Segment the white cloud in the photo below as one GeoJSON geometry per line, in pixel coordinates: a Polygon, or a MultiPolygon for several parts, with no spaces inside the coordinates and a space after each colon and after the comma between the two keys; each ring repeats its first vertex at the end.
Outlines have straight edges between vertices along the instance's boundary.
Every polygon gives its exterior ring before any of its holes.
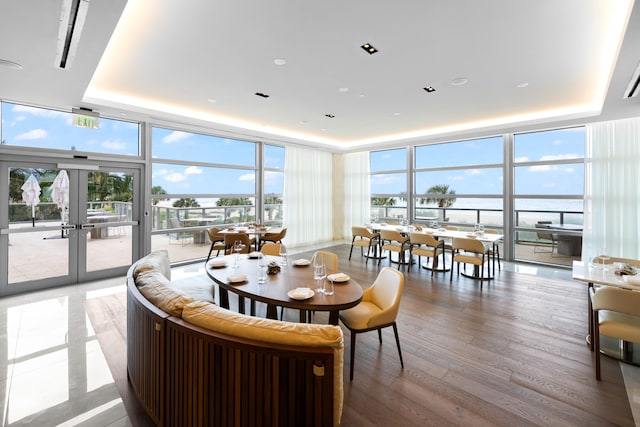
{"type": "Polygon", "coordinates": [[[567,153],[565,154],[549,155],[545,155],[540,158],[540,161],[546,161],[563,160],[580,158],[581,157],[577,154],[571,153],[567,153]]]}
{"type": "Polygon", "coordinates": [[[191,135],[190,133],[179,131],[175,131],[170,134],[166,136],[162,139],[163,142],[169,144],[183,140],[184,140],[190,137],[191,135]]]}
{"type": "Polygon", "coordinates": [[[185,169],[184,174],[187,175],[202,174],[203,172],[202,168],[200,168],[196,166],[190,166],[185,169]]]}
{"type": "Polygon", "coordinates": [[[530,171],[535,172],[546,172],[552,169],[550,165],[539,165],[537,166],[531,166],[529,169],[530,171]]]}
{"type": "Polygon", "coordinates": [[[29,140],[44,139],[48,137],[48,134],[46,130],[42,129],[36,129],[29,131],[16,136],[16,140],[29,140]]]}
{"type": "Polygon", "coordinates": [[[529,160],[530,159],[526,156],[522,156],[524,157],[516,157],[514,160],[515,163],[524,162],[528,162],[529,160]]]}
{"type": "Polygon", "coordinates": [[[255,173],[249,173],[239,176],[238,180],[241,181],[255,181],[255,173]]]}
{"type": "Polygon", "coordinates": [[[52,118],[57,117],[67,117],[68,113],[48,109],[38,108],[21,105],[14,105],[12,112],[20,112],[30,114],[35,116],[52,118]]]}
{"type": "Polygon", "coordinates": [[[177,172],[172,171],[164,175],[164,179],[167,181],[172,182],[180,182],[185,180],[186,179],[185,175],[177,172]]]}
{"type": "Polygon", "coordinates": [[[483,171],[479,169],[470,169],[472,170],[468,171],[468,174],[473,175],[482,175],[483,173],[483,171]]]}
{"type": "Polygon", "coordinates": [[[109,150],[120,151],[125,149],[126,148],[126,144],[117,139],[112,141],[111,140],[103,141],[101,145],[104,148],[109,150]]]}

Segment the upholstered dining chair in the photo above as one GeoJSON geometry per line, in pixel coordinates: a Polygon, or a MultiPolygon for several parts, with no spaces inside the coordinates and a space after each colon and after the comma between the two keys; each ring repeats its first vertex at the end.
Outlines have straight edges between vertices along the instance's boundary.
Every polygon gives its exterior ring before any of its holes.
{"type": "Polygon", "coordinates": [[[286,235],[287,228],[283,228],[279,229],[275,229],[271,231],[264,234],[260,239],[261,245],[268,242],[275,243],[282,243],[282,241],[286,235]]]}
{"type": "Polygon", "coordinates": [[[600,364],[600,334],[609,337],[629,342],[640,343],[640,292],[609,286],[589,289],[592,313],[593,331],[591,338],[591,350],[595,352],[595,373],[597,381],[601,379],[600,364]]]}
{"type": "Polygon", "coordinates": [[[391,267],[384,267],[379,273],[372,286],[364,290],[361,302],[357,306],[340,312],[340,320],[351,332],[350,375],[350,380],[353,381],[356,344],[356,334],[374,330],[378,331],[379,342],[382,343],[382,329],[391,326],[393,329],[402,369],[404,366],[396,321],[404,285],[404,275],[399,271],[391,267]]]}
{"type": "MultiPolygon", "coordinates": [[[[389,261],[392,262],[392,252],[398,253],[398,261],[399,265],[405,263],[405,254],[410,248],[410,241],[409,237],[402,235],[399,231],[383,229],[380,233],[381,251],[387,250],[389,254],[389,261]]],[[[382,257],[381,256],[378,260],[379,265],[382,257]]]]}
{"type": "Polygon", "coordinates": [[[205,264],[209,260],[213,251],[217,249],[216,256],[222,251],[225,252],[226,248],[225,243],[225,238],[224,234],[220,233],[220,229],[216,227],[212,227],[207,229],[207,233],[210,243],[211,241],[211,246],[205,264]]]}
{"type": "Polygon", "coordinates": [[[488,252],[489,248],[480,241],[472,238],[454,238],[452,244],[452,262],[450,278],[450,282],[452,281],[453,273],[453,264],[457,263],[457,274],[460,275],[460,263],[467,264],[471,264],[479,268],[479,272],[480,286],[482,290],[483,282],[485,261],[487,260],[488,252]]]}
{"type": "Polygon", "coordinates": [[[242,248],[240,253],[247,253],[251,252],[252,248],[255,243],[255,238],[250,238],[247,233],[241,232],[234,233],[230,232],[224,235],[225,239],[224,241],[226,254],[233,254],[233,245],[236,240],[240,240],[242,244],[242,248]]]}
{"type": "MultiPolygon", "coordinates": [[[[436,239],[433,235],[425,233],[420,233],[412,232],[410,235],[410,256],[417,255],[418,257],[418,266],[420,269],[421,261],[421,256],[427,257],[427,259],[432,258],[433,262],[431,272],[432,277],[438,266],[438,257],[442,254],[442,259],[443,267],[445,262],[444,247],[444,241],[436,239]]],[[[411,262],[409,262],[408,268],[411,269],[411,262]]]]}
{"type": "Polygon", "coordinates": [[[337,273],[338,267],[338,258],[337,254],[331,252],[325,251],[319,251],[314,252],[313,259],[318,255],[322,255],[323,259],[325,265],[328,270],[332,270],[337,273]]]}
{"type": "Polygon", "coordinates": [[[268,242],[270,243],[265,243],[260,249],[261,252],[265,255],[276,256],[280,256],[280,252],[281,244],[279,243],[274,243],[268,242]]]}
{"type": "Polygon", "coordinates": [[[351,260],[352,252],[355,245],[361,248],[361,256],[364,256],[364,248],[367,247],[367,254],[365,264],[368,263],[369,257],[373,248],[374,253],[376,253],[380,242],[380,234],[372,232],[363,226],[352,226],[352,242],[348,259],[351,260]]]}

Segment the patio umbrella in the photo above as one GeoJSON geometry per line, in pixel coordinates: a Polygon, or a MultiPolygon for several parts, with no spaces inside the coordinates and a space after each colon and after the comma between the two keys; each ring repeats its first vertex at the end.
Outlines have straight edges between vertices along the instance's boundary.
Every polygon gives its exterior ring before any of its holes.
{"type": "Polygon", "coordinates": [[[26,182],[22,186],[21,188],[23,192],[22,195],[23,201],[25,201],[27,205],[31,205],[32,209],[32,224],[35,228],[35,207],[39,202],[39,198],[41,193],[41,189],[39,184],[36,178],[32,175],[30,175],[26,182]]]}
{"type": "MultiPolygon", "coordinates": [[[[51,196],[53,201],[61,210],[60,214],[62,223],[65,224],[68,220],[68,215],[67,210],[69,206],[69,179],[66,170],[61,170],[55,178],[51,187],[51,196]]],[[[64,231],[63,236],[64,238],[64,231]]]]}

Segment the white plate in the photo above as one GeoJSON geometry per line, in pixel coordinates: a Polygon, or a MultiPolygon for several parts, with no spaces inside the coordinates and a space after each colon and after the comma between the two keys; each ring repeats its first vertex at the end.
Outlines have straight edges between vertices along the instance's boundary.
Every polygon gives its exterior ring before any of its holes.
{"type": "Polygon", "coordinates": [[[213,259],[215,260],[210,260],[207,264],[208,267],[211,268],[223,268],[227,266],[226,260],[222,259],[213,259]]]}
{"type": "Polygon", "coordinates": [[[306,259],[298,259],[294,261],[293,260],[293,264],[297,266],[305,266],[310,265],[311,261],[306,259]]]}
{"type": "Polygon", "coordinates": [[[227,281],[231,283],[238,283],[247,281],[247,276],[243,274],[237,274],[235,275],[231,275],[227,277],[227,281]]]}
{"type": "Polygon", "coordinates": [[[350,278],[348,275],[347,275],[343,273],[335,273],[337,274],[332,274],[326,277],[328,278],[328,279],[338,283],[345,282],[351,279],[350,278]]]}
{"type": "Polygon", "coordinates": [[[309,288],[297,288],[289,291],[288,294],[289,297],[296,300],[305,300],[310,298],[314,296],[314,294],[315,294],[313,290],[309,288]],[[305,291],[300,291],[303,290],[305,291]]]}
{"type": "Polygon", "coordinates": [[[636,275],[624,275],[623,278],[624,282],[629,283],[627,284],[633,285],[640,286],[640,276],[636,275]]]}

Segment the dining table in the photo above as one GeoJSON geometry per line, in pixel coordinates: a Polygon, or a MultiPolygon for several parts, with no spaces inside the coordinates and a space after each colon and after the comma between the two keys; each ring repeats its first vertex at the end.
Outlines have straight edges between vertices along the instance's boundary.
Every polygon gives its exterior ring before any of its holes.
{"type": "MultiPolygon", "coordinates": [[[[586,338],[587,343],[591,346],[593,345],[592,334],[593,336],[593,311],[591,307],[591,302],[590,289],[596,286],[609,286],[640,291],[640,275],[624,275],[616,274],[616,263],[602,264],[595,262],[573,261],[572,268],[572,279],[586,284],[587,292],[588,334],[586,338]]],[[[633,357],[634,353],[640,356],[640,346],[632,343],[623,342],[621,346],[619,340],[609,340],[600,338],[601,346],[600,351],[605,354],[635,365],[640,365],[640,360],[639,356],[633,357]]]]}
{"type": "Polygon", "coordinates": [[[261,245],[261,238],[268,233],[271,227],[259,227],[233,226],[226,229],[219,231],[219,234],[241,233],[245,233],[250,236],[254,236],[256,238],[255,243],[255,250],[258,251],[261,245]]]}
{"type": "Polygon", "coordinates": [[[206,263],[206,273],[220,288],[220,306],[229,309],[228,292],[236,294],[239,300],[239,312],[245,314],[245,297],[251,301],[251,315],[255,315],[255,301],[267,304],[266,318],[277,319],[277,306],[299,310],[299,320],[302,324],[307,321],[309,312],[322,311],[329,312],[329,324],[338,325],[339,311],[353,307],[361,301],[363,293],[362,288],[358,282],[349,276],[333,270],[327,265],[327,276],[334,274],[340,277],[340,281],[334,281],[334,293],[330,296],[315,290],[317,286],[313,276],[313,267],[310,261],[303,258],[287,260],[287,265],[281,265],[281,256],[264,256],[266,263],[277,262],[281,270],[275,274],[268,274],[265,283],[258,283],[258,256],[250,253],[226,255],[213,258],[206,263]],[[297,299],[301,290],[309,292],[308,297],[297,299]],[[238,257],[238,263],[235,267],[235,257],[238,257]]]}
{"type": "MultiPolygon", "coordinates": [[[[491,245],[493,249],[494,258],[490,260],[493,264],[493,269],[495,272],[495,255],[497,252],[494,247],[505,237],[501,234],[481,232],[473,232],[457,230],[451,230],[444,228],[434,228],[426,226],[418,228],[414,226],[405,226],[380,223],[365,224],[370,229],[376,231],[380,231],[384,229],[397,231],[404,235],[408,236],[412,233],[418,233],[429,234],[439,239],[453,240],[455,238],[469,238],[476,239],[487,245],[491,245]]],[[[463,271],[462,274],[475,278],[479,278],[480,270],[475,266],[472,274],[467,274],[463,271]]],[[[453,266],[444,264],[438,266],[438,271],[447,271],[453,266]]],[[[421,266],[430,270],[433,266],[431,262],[426,262],[421,266]]],[[[490,268],[485,279],[492,279],[490,268]]]]}

